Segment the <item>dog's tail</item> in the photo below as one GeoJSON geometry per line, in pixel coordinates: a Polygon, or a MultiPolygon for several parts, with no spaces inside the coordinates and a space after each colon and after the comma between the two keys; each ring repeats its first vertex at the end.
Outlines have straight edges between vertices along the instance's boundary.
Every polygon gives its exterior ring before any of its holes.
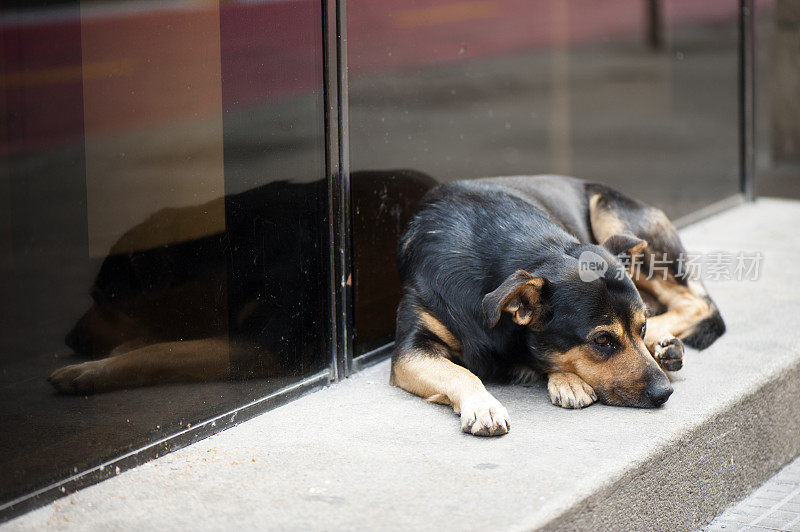
{"type": "Polygon", "coordinates": [[[709,306],[710,312],[708,316],[682,334],[680,338],[685,344],[698,350],[702,350],[708,347],[722,335],[727,330],[723,319],[716,305],[708,296],[704,297],[709,306]]]}

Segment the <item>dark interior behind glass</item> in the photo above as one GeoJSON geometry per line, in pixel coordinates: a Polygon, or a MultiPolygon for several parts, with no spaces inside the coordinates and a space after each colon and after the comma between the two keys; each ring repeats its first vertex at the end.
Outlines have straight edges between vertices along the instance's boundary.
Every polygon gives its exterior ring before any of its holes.
{"type": "MultiPolygon", "coordinates": [[[[638,0],[512,0],[429,2],[414,0],[348,1],[348,38],[350,137],[350,160],[353,170],[404,168],[428,174],[437,182],[500,175],[558,173],[604,182],[663,209],[674,219],[738,192],[737,81],[738,3],[727,1],[664,0],[649,2],[638,0]]],[[[382,290],[384,305],[395,309],[399,297],[394,267],[377,272],[364,257],[354,265],[356,303],[382,290]]],[[[376,327],[371,313],[355,305],[355,355],[367,352],[391,341],[394,324],[387,321],[376,327]]],[[[388,219],[372,224],[354,210],[354,239],[398,239],[388,219]]],[[[393,198],[401,207],[420,192],[414,189],[393,198]]],[[[354,175],[350,186],[358,188],[358,176],[354,175]]]]}
{"type": "Polygon", "coordinates": [[[102,2],[87,1],[8,5],[2,8],[0,166],[0,424],[0,504],[268,394],[328,367],[328,218],[322,97],[321,4],[310,0],[259,3],[194,1],[168,2],[102,2]],[[139,364],[106,393],[96,393],[99,380],[69,379],[70,393],[57,393],[46,378],[63,366],[145,351],[158,369],[139,364]],[[184,364],[186,355],[192,358],[179,383],[168,383],[170,364],[184,364]],[[197,362],[212,352],[218,358],[197,362]]]}

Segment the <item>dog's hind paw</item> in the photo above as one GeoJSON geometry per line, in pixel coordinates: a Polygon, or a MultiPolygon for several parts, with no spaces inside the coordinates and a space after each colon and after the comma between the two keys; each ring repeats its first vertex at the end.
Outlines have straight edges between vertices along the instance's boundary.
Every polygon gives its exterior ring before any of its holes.
{"type": "Polygon", "coordinates": [[[63,393],[80,395],[81,394],[93,394],[96,390],[96,383],[103,370],[102,360],[98,361],[92,361],[63,367],[53,372],[47,379],[56,390],[63,393]]]}
{"type": "Polygon", "coordinates": [[[593,389],[578,376],[576,374],[567,372],[555,372],[549,374],[547,388],[550,399],[553,404],[564,408],[571,409],[582,408],[588,406],[596,401],[597,397],[593,389]]]}
{"type": "Polygon", "coordinates": [[[681,340],[672,336],[667,336],[657,341],[653,348],[653,356],[663,369],[669,371],[677,371],[682,368],[684,352],[683,344],[681,340]]]}
{"type": "Polygon", "coordinates": [[[460,409],[462,431],[478,436],[494,436],[506,434],[510,429],[510,418],[506,408],[487,391],[467,398],[461,402],[460,409]]]}

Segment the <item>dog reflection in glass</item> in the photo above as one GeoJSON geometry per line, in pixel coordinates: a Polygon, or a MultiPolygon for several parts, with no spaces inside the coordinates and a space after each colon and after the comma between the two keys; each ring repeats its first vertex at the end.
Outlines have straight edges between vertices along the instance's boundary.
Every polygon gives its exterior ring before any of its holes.
{"type": "MultiPolygon", "coordinates": [[[[93,304],[67,335],[66,343],[77,355],[92,359],[57,369],[48,380],[61,393],[87,394],[163,383],[282,377],[288,382],[324,369],[328,365],[329,275],[330,248],[323,244],[328,239],[327,181],[305,183],[275,182],[203,205],[157,212],[122,236],[104,260],[91,289],[93,304]],[[154,237],[187,233],[207,225],[208,212],[224,212],[224,229],[205,231],[205,236],[153,245],[154,237]]],[[[355,302],[360,334],[390,339],[400,290],[399,281],[392,279],[399,236],[417,202],[436,183],[429,176],[408,170],[354,172],[351,176],[352,202],[359,215],[352,221],[357,275],[355,283],[369,288],[356,291],[355,302]]]]}

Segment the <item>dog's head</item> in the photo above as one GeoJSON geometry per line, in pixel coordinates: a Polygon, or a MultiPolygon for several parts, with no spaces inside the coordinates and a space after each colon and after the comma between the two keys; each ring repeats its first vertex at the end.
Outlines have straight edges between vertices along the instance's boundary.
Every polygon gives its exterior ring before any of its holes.
{"type": "Polygon", "coordinates": [[[512,274],[496,289],[483,298],[483,307],[488,326],[495,327],[505,311],[517,326],[524,327],[527,342],[536,365],[550,371],[564,371],[576,374],[593,388],[601,402],[608,404],[642,407],[657,407],[664,403],[672,392],[668,379],[645,346],[643,339],[646,327],[645,305],[617,255],[627,253],[634,255],[646,248],[646,242],[631,236],[615,235],[601,245],[579,245],[574,256],[563,256],[556,265],[545,265],[533,272],[519,270],[512,274]]]}

